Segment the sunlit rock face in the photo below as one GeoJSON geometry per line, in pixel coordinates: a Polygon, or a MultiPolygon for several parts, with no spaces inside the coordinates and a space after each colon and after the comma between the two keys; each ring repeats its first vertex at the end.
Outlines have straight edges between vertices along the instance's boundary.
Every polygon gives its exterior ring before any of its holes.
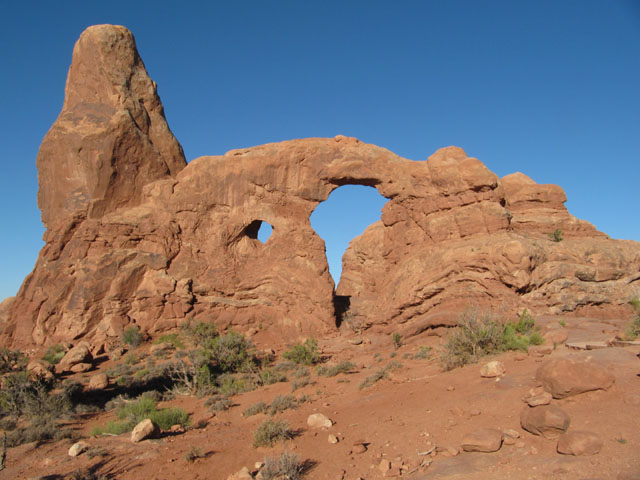
{"type": "Polygon", "coordinates": [[[75,45],[63,110],[44,140],[37,159],[40,188],[38,199],[47,231],[37,264],[14,299],[0,304],[0,321],[5,345],[40,344],[86,338],[105,342],[118,338],[125,327],[134,323],[150,333],[173,328],[192,318],[215,322],[221,328],[267,332],[280,339],[333,334],[342,328],[392,330],[411,335],[439,325],[453,325],[468,306],[514,311],[526,307],[537,313],[618,314],[637,290],[640,278],[640,243],[611,240],[588,223],[571,216],[564,207],[565,195],[559,186],[537,184],[521,173],[500,178],[456,146],[440,149],[426,161],[406,160],[387,150],[346,137],[302,139],[230,151],[224,155],[198,158],[187,165],[181,147],[168,127],[154,81],[150,79],[137,52],[132,34],[123,27],[104,25],[88,28],[75,45]],[[388,200],[378,221],[352,241],[344,256],[342,278],[336,291],[327,266],[324,242],[310,226],[310,213],[335,189],[346,184],[373,186],[388,200]],[[269,222],[274,232],[265,244],[256,238],[261,222],[269,222]]]}

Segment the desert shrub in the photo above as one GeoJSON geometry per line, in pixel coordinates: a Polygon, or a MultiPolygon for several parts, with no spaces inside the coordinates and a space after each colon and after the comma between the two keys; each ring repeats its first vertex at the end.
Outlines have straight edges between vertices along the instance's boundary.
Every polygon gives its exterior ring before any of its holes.
{"type": "Polygon", "coordinates": [[[399,349],[402,344],[402,339],[400,334],[396,332],[394,332],[392,336],[392,342],[395,349],[399,349]]]}
{"type": "Polygon", "coordinates": [[[383,368],[377,371],[373,374],[365,378],[359,385],[359,389],[367,388],[371,386],[380,380],[388,376],[388,372],[394,369],[401,368],[402,366],[398,361],[391,362],[383,368]]]}
{"type": "Polygon", "coordinates": [[[262,413],[266,413],[268,409],[269,406],[264,402],[260,401],[251,405],[246,409],[244,411],[242,415],[245,417],[248,417],[262,413]]]}
{"type": "Polygon", "coordinates": [[[12,350],[2,347],[0,350],[0,374],[4,374],[9,372],[21,370],[25,367],[27,363],[27,359],[24,354],[16,350],[12,350]]]}
{"type": "Polygon", "coordinates": [[[627,328],[626,333],[626,338],[630,340],[634,340],[640,337],[640,299],[633,299],[630,303],[635,313],[635,317],[630,323],[627,328]]]}
{"type": "Polygon", "coordinates": [[[256,367],[257,361],[254,354],[254,346],[240,334],[232,331],[223,335],[218,336],[204,345],[204,354],[207,356],[209,363],[215,366],[216,370],[222,373],[245,372],[253,370],[256,367]]]}
{"type": "Polygon", "coordinates": [[[342,373],[346,374],[351,372],[357,367],[353,362],[343,361],[333,366],[320,366],[316,368],[316,374],[323,376],[332,377],[342,373]]]}
{"type": "Polygon", "coordinates": [[[209,411],[225,411],[233,406],[232,400],[228,397],[221,395],[215,395],[207,400],[205,403],[206,406],[209,406],[209,411]]]}
{"type": "Polygon", "coordinates": [[[40,443],[48,441],[57,441],[66,438],[74,438],[74,434],[70,429],[62,428],[54,421],[48,420],[40,420],[42,421],[33,422],[26,426],[15,429],[7,435],[7,446],[14,447],[27,443],[37,442],[40,443]]]}
{"type": "Polygon", "coordinates": [[[52,365],[58,364],[65,354],[66,350],[64,346],[60,344],[55,344],[48,347],[42,359],[52,365]]]}
{"type": "Polygon", "coordinates": [[[195,446],[191,446],[189,450],[185,455],[185,460],[189,462],[192,462],[199,458],[203,458],[205,456],[201,449],[200,448],[195,446]]]}
{"type": "Polygon", "coordinates": [[[444,369],[449,370],[471,363],[475,363],[482,357],[510,350],[526,350],[531,345],[540,345],[545,341],[536,329],[534,320],[526,308],[517,322],[506,323],[494,317],[489,313],[480,313],[474,310],[468,310],[463,314],[459,327],[449,336],[440,360],[444,369]]]}
{"type": "Polygon", "coordinates": [[[10,374],[4,377],[0,394],[0,413],[4,415],[10,415],[14,417],[23,417],[31,421],[43,419],[47,419],[52,421],[70,413],[72,408],[70,396],[71,392],[64,391],[53,394],[54,380],[40,377],[31,378],[27,372],[23,371],[10,374]]]}
{"type": "Polygon", "coordinates": [[[560,229],[556,229],[555,231],[549,234],[549,239],[555,242],[561,242],[563,239],[563,231],[560,229]]]}
{"type": "Polygon", "coordinates": [[[143,336],[141,332],[139,327],[135,326],[131,326],[124,329],[122,333],[122,342],[133,347],[137,347],[141,344],[143,340],[143,336]]]}
{"type": "Polygon", "coordinates": [[[184,344],[181,339],[179,335],[175,333],[170,334],[163,334],[153,341],[154,344],[168,344],[172,346],[177,349],[181,349],[184,348],[184,344]]]}
{"type": "Polygon", "coordinates": [[[293,438],[294,434],[287,422],[279,419],[273,420],[274,419],[269,419],[260,424],[254,435],[253,445],[255,448],[260,447],[273,446],[275,443],[293,438]]]}
{"type": "Polygon", "coordinates": [[[311,338],[306,340],[303,344],[296,344],[289,350],[283,353],[284,358],[298,364],[307,365],[307,366],[319,363],[321,359],[317,346],[317,342],[315,339],[311,338]]]}
{"type": "Polygon", "coordinates": [[[269,406],[268,413],[273,416],[278,413],[280,413],[289,409],[295,409],[298,407],[298,403],[296,399],[293,395],[277,395],[274,399],[269,406]]]}
{"type": "Polygon", "coordinates": [[[264,466],[261,471],[262,478],[265,480],[275,480],[280,479],[295,480],[299,480],[303,478],[305,468],[303,463],[296,454],[285,451],[279,457],[275,458],[268,457],[265,459],[264,466]]]}
{"type": "Polygon", "coordinates": [[[431,355],[432,347],[426,346],[420,346],[418,352],[415,353],[412,357],[412,359],[430,359],[431,355]]]}
{"type": "Polygon", "coordinates": [[[191,317],[181,328],[185,333],[193,342],[197,346],[203,346],[210,342],[217,337],[217,330],[214,324],[212,323],[200,321],[195,322],[191,317]]]}
{"type": "Polygon", "coordinates": [[[268,385],[280,382],[286,382],[288,379],[286,373],[268,367],[261,370],[259,374],[260,381],[262,385],[268,385]]]}
{"type": "Polygon", "coordinates": [[[305,377],[294,380],[293,383],[292,381],[291,388],[292,392],[295,392],[297,390],[313,383],[309,377],[305,377]]]}
{"type": "Polygon", "coordinates": [[[130,366],[137,364],[139,362],[139,358],[136,354],[132,353],[130,353],[125,356],[124,361],[125,365],[130,366]]]}
{"type": "Polygon", "coordinates": [[[299,368],[297,364],[293,362],[289,361],[285,361],[283,362],[279,362],[273,367],[275,371],[280,372],[288,372],[294,370],[294,371],[298,369],[299,368]]]}

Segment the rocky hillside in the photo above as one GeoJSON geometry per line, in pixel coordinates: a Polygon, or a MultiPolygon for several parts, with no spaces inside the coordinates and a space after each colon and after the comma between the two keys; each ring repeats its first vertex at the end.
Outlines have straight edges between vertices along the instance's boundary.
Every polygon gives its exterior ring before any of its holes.
{"type": "Polygon", "coordinates": [[[130,32],[123,27],[104,25],[87,28],[74,47],[63,110],[43,141],[37,160],[40,190],[38,198],[46,230],[45,243],[33,272],[25,280],[17,296],[0,305],[2,344],[14,346],[50,344],[84,338],[108,346],[130,324],[152,333],[173,329],[191,318],[213,321],[220,327],[287,338],[333,335],[345,324],[355,330],[401,331],[405,338],[435,327],[453,325],[467,305],[490,306],[512,312],[526,307],[537,314],[564,314],[611,316],[621,312],[640,290],[640,243],[613,240],[567,212],[561,187],[537,184],[520,172],[501,179],[458,147],[441,148],[426,161],[406,160],[383,148],[346,137],[303,139],[231,151],[222,156],[200,157],[187,165],[181,147],[168,127],[154,81],[149,78],[130,32]],[[309,215],[335,189],[344,184],[370,185],[389,200],[379,220],[353,241],[344,256],[343,276],[336,291],[328,269],[323,241],[310,226],[309,215]],[[273,225],[273,234],[264,245],[256,238],[262,221],[273,225]]]}

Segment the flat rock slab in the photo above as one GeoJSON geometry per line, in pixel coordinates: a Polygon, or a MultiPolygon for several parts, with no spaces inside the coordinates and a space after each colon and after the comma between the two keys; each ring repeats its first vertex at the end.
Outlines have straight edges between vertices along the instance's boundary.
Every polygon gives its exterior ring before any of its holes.
{"type": "Polygon", "coordinates": [[[492,428],[482,428],[469,433],[464,437],[461,445],[463,450],[467,452],[479,452],[488,453],[498,451],[501,447],[503,439],[503,432],[500,430],[492,428]]]}
{"type": "Polygon", "coordinates": [[[566,347],[571,349],[578,350],[592,350],[606,348],[611,347],[609,346],[613,345],[608,342],[604,341],[584,341],[580,342],[569,342],[565,344],[566,347]]]}

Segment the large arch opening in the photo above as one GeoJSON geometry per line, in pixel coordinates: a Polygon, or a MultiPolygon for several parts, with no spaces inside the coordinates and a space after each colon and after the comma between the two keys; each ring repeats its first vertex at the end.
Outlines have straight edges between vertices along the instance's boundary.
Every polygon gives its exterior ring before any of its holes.
{"type": "Polygon", "coordinates": [[[380,219],[382,209],[388,200],[384,197],[373,187],[358,185],[342,185],[332,192],[327,200],[319,204],[312,213],[310,217],[311,226],[325,242],[326,254],[330,272],[337,288],[342,272],[342,257],[352,239],[362,234],[367,227],[380,219]]]}

